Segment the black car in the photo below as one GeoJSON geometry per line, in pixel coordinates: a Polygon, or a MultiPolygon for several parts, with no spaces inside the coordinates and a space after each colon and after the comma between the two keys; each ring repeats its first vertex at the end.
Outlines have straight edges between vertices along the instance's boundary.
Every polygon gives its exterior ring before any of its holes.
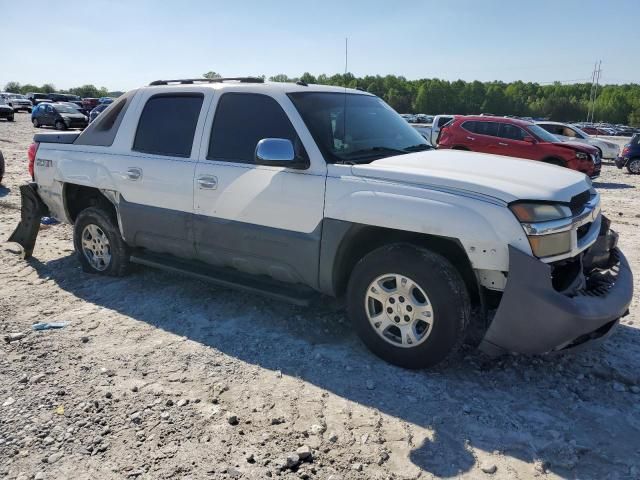
{"type": "Polygon", "coordinates": [[[102,103],[92,109],[89,115],[89,121],[90,123],[94,121],[97,117],[99,115],[111,104],[102,103]]]}
{"type": "Polygon", "coordinates": [[[626,166],[629,173],[636,174],[640,174],[640,133],[635,133],[630,142],[624,146],[620,154],[615,161],[616,165],[620,170],[626,166]]]}
{"type": "Polygon", "coordinates": [[[31,92],[26,94],[27,99],[31,101],[32,105],[35,106],[40,103],[43,102],[49,102],[51,101],[48,94],[42,93],[35,93],[31,92]]]}
{"type": "Polygon", "coordinates": [[[8,121],[13,121],[14,119],[14,111],[12,107],[3,103],[0,103],[0,118],[4,118],[8,121]]]}
{"type": "Polygon", "coordinates": [[[32,122],[34,127],[38,128],[42,126],[53,126],[59,130],[65,130],[68,128],[85,128],[88,124],[88,120],[87,116],[81,113],[76,109],[68,105],[52,103],[43,103],[34,108],[32,112],[32,122]]]}

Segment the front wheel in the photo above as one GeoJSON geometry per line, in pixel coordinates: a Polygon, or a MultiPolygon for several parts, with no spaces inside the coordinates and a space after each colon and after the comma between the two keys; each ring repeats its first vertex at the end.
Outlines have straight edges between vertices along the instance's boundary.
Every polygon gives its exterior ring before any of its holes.
{"type": "Polygon", "coordinates": [[[36,128],[40,128],[41,125],[40,124],[39,120],[37,118],[33,118],[32,121],[33,126],[36,128]]]}
{"type": "Polygon", "coordinates": [[[430,367],[445,360],[458,350],[464,339],[470,316],[470,301],[467,289],[459,273],[453,265],[443,257],[429,250],[408,244],[393,244],[373,251],[360,260],[353,271],[348,285],[347,298],[348,312],[355,330],[367,347],[384,360],[401,367],[414,369],[430,367]]]}
{"type": "Polygon", "coordinates": [[[55,122],[55,126],[56,130],[66,130],[66,126],[64,122],[59,120],[55,122]]]}
{"type": "Polygon", "coordinates": [[[95,207],[91,207],[82,211],[78,216],[74,224],[74,246],[84,272],[115,276],[124,276],[128,272],[130,252],[128,247],[121,236],[115,218],[103,209],[95,207]]]}
{"type": "Polygon", "coordinates": [[[629,160],[627,164],[627,169],[629,173],[634,174],[640,174],[640,158],[636,158],[629,160]]]}

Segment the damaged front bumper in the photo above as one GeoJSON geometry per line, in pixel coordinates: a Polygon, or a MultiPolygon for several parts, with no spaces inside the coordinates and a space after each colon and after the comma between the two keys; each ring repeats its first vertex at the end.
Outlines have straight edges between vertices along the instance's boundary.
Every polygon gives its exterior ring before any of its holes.
{"type": "Polygon", "coordinates": [[[22,204],[21,209],[21,218],[20,222],[8,240],[10,242],[15,242],[23,246],[25,259],[32,255],[36,240],[40,227],[41,217],[49,215],[49,209],[37,193],[37,185],[33,183],[24,185],[20,185],[21,200],[22,204]]]}
{"type": "Polygon", "coordinates": [[[615,327],[622,316],[626,315],[633,296],[633,276],[626,258],[616,246],[618,236],[609,229],[609,222],[603,217],[602,229],[597,241],[581,255],[573,260],[574,264],[564,268],[564,279],[558,279],[553,265],[548,264],[509,246],[509,272],[506,286],[498,307],[479,348],[490,356],[511,352],[526,354],[539,354],[576,347],[589,341],[606,337],[615,327]],[[565,275],[573,267],[573,274],[565,275]]]}

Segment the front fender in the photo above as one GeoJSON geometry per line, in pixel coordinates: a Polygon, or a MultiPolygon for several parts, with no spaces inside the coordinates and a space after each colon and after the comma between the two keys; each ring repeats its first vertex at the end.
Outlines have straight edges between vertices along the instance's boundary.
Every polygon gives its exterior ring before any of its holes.
{"type": "Polygon", "coordinates": [[[375,191],[365,182],[355,179],[351,181],[343,177],[339,179],[329,178],[327,184],[327,199],[325,207],[325,217],[350,222],[456,239],[462,244],[474,269],[508,271],[509,261],[509,245],[531,255],[530,245],[520,224],[505,205],[494,201],[484,201],[476,196],[459,195],[416,187],[376,182],[375,191]]]}

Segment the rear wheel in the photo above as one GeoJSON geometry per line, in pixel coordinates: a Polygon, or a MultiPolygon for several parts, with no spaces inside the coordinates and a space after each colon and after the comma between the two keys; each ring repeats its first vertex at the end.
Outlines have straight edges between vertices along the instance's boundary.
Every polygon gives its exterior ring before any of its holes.
{"type": "Polygon", "coordinates": [[[9,117],[7,117],[7,121],[12,122],[14,121],[14,116],[12,115],[9,117]]]}
{"type": "Polygon", "coordinates": [[[115,276],[123,276],[128,273],[130,252],[128,247],[121,236],[115,218],[103,209],[96,207],[91,207],[82,211],[78,216],[74,224],[74,246],[84,272],[115,276]]]}
{"type": "Polygon", "coordinates": [[[629,160],[627,164],[627,169],[629,173],[634,174],[640,174],[640,158],[636,158],[629,160]]]}
{"type": "Polygon", "coordinates": [[[348,311],[355,330],[367,347],[384,360],[405,368],[426,368],[441,362],[458,350],[462,343],[470,317],[470,302],[468,292],[460,275],[449,261],[434,252],[408,244],[393,244],[373,251],[358,262],[349,281],[347,296],[348,311]]]}

